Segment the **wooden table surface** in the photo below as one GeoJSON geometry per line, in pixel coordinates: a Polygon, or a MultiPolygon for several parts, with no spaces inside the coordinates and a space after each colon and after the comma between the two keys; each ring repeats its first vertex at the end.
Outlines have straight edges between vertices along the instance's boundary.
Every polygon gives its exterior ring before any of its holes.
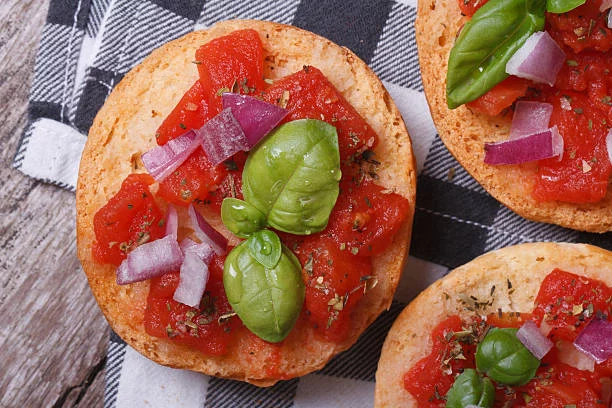
{"type": "Polygon", "coordinates": [[[0,407],[99,407],[103,405],[105,352],[110,330],[92,296],[76,255],[75,232],[75,197],[73,193],[32,180],[12,168],[12,160],[26,122],[28,96],[38,44],[46,16],[49,0],[0,0],[0,259],[0,407]]]}

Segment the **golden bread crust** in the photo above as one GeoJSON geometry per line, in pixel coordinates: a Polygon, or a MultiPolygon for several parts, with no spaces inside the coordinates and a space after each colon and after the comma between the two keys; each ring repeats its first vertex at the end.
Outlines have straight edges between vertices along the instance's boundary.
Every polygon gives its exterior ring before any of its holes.
{"type": "Polygon", "coordinates": [[[384,343],[376,375],[375,407],[417,407],[416,400],[403,388],[403,375],[418,361],[431,352],[431,331],[445,318],[455,315],[467,318],[475,313],[466,309],[466,303],[472,295],[480,302],[492,301],[487,306],[480,306],[479,313],[483,315],[499,310],[510,312],[531,312],[542,280],[556,268],[602,281],[612,286],[612,275],[609,270],[612,263],[612,253],[597,247],[581,244],[553,243],[528,243],[489,252],[454,270],[425,290],[403,310],[394,323],[384,343]],[[513,290],[507,290],[509,279],[513,290]],[[497,289],[491,294],[493,285],[497,289]]]}
{"type": "Polygon", "coordinates": [[[446,101],[446,75],[449,55],[457,34],[467,19],[461,14],[456,0],[419,0],[415,28],[423,85],[432,116],[440,137],[450,152],[467,171],[496,199],[523,217],[535,221],[551,223],[574,229],[595,232],[604,232],[612,230],[612,193],[609,188],[606,197],[598,203],[578,204],[558,202],[538,202],[531,195],[535,181],[536,163],[508,166],[491,166],[484,163],[484,143],[508,139],[510,122],[509,118],[493,117],[471,111],[465,104],[453,110],[448,109],[446,101]]]}
{"type": "MultiPolygon", "coordinates": [[[[194,32],[162,46],[129,72],[113,91],[95,119],[82,157],[77,190],[77,234],[78,254],[94,295],[111,326],[127,343],[147,357],[163,365],[193,370],[212,375],[246,381],[262,386],[272,385],[279,379],[266,373],[273,350],[269,345],[251,355],[246,350],[251,346],[249,338],[240,339],[228,355],[208,357],[197,351],[167,340],[149,336],[142,325],[149,283],[144,282],[123,286],[116,285],[114,267],[95,263],[92,258],[91,249],[94,239],[93,216],[119,188],[123,179],[134,170],[134,164],[142,153],[155,146],[155,130],[197,78],[197,69],[192,63],[197,47],[213,39],[239,29],[252,28],[259,32],[265,49],[265,77],[275,79],[302,69],[303,65],[311,65],[320,69],[375,130],[381,139],[375,153],[381,160],[378,183],[406,197],[410,203],[409,214],[391,246],[373,260],[378,285],[365,296],[355,311],[355,326],[345,342],[336,344],[319,339],[303,324],[282,343],[280,366],[277,371],[284,378],[300,376],[320,368],[334,355],[352,345],[360,334],[390,303],[399,278],[409,244],[415,200],[416,168],[409,136],[400,114],[384,87],[371,70],[352,52],[312,33],[281,24],[257,21],[225,21],[205,31],[194,32]]],[[[217,216],[208,220],[229,236],[217,216]]]]}

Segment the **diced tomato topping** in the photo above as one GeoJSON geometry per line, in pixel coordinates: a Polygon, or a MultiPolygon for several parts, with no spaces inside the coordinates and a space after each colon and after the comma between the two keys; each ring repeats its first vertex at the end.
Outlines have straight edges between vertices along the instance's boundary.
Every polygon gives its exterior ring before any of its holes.
{"type": "Polygon", "coordinates": [[[211,192],[208,199],[204,203],[209,205],[215,210],[220,211],[221,205],[224,199],[228,197],[243,199],[242,186],[242,173],[248,155],[244,152],[237,152],[231,159],[226,161],[223,165],[227,171],[227,175],[226,175],[217,189],[211,192]]]}
{"type": "Polygon", "coordinates": [[[525,321],[530,320],[532,316],[530,313],[512,312],[504,312],[500,310],[496,313],[492,313],[488,315],[486,320],[488,324],[495,327],[504,328],[519,328],[523,325],[525,321]]]}
{"type": "Polygon", "coordinates": [[[586,371],[582,371],[568,365],[546,358],[546,363],[540,366],[533,381],[522,387],[518,387],[515,394],[520,402],[514,407],[539,408],[543,407],[550,408],[565,408],[572,404],[577,408],[605,408],[606,406],[598,394],[602,388],[597,375],[586,371]]]}
{"type": "Polygon", "coordinates": [[[145,330],[149,334],[156,337],[172,339],[176,343],[190,345],[208,355],[222,355],[226,353],[232,337],[232,332],[241,328],[242,324],[238,318],[234,317],[219,322],[220,317],[232,311],[224,291],[222,278],[224,257],[215,257],[209,266],[210,274],[205,293],[198,308],[192,308],[173,300],[173,295],[179,282],[179,272],[173,272],[151,280],[150,287],[144,319],[145,330]]]}
{"type": "Polygon", "coordinates": [[[589,0],[585,4],[566,13],[555,14],[553,13],[547,13],[546,17],[547,27],[546,29],[559,44],[565,45],[577,53],[589,49],[604,53],[610,50],[612,46],[612,31],[607,26],[606,21],[607,13],[601,13],[599,10],[602,0],[589,0]]]}
{"type": "Polygon", "coordinates": [[[303,278],[306,285],[306,294],[303,311],[311,325],[323,337],[329,340],[338,342],[343,340],[347,335],[351,326],[351,313],[366,290],[373,284],[371,280],[372,266],[369,258],[354,256],[346,250],[342,251],[333,239],[319,236],[300,237],[283,234],[284,240],[294,251],[303,267],[303,278]]]}
{"type": "Polygon", "coordinates": [[[458,4],[462,14],[470,17],[481,7],[486,4],[488,0],[458,0],[458,4]]]}
{"type": "Polygon", "coordinates": [[[341,193],[331,214],[328,226],[323,234],[333,237],[336,244],[355,255],[370,256],[381,252],[392,244],[393,237],[399,229],[409,210],[409,203],[405,198],[382,187],[366,179],[357,186],[350,181],[344,181],[341,185],[341,193]]]}
{"type": "Polygon", "coordinates": [[[466,104],[470,108],[481,113],[491,116],[497,116],[505,109],[511,106],[517,99],[525,94],[530,83],[527,79],[510,76],[477,99],[466,104]]]}
{"type": "Polygon", "coordinates": [[[547,201],[556,200],[575,203],[596,202],[605,197],[610,173],[612,169],[608,158],[605,140],[607,129],[605,118],[601,113],[592,103],[586,95],[574,92],[565,92],[560,95],[548,95],[545,100],[553,105],[553,113],[551,119],[551,125],[557,125],[564,140],[564,153],[562,159],[555,158],[544,160],[539,163],[538,176],[533,194],[538,201],[547,201]]]}
{"type": "Polygon", "coordinates": [[[305,118],[322,120],[336,127],[338,134],[341,161],[350,160],[363,151],[374,148],[377,143],[377,135],[369,125],[363,119],[355,109],[323,74],[319,69],[308,65],[302,70],[277,81],[265,91],[264,99],[268,102],[279,104],[290,111],[282,123],[305,118]]]}
{"type": "Polygon", "coordinates": [[[602,282],[555,269],[543,280],[535,302],[536,306],[533,312],[535,322],[545,321],[548,325],[553,327],[551,334],[553,341],[560,339],[572,342],[585,325],[595,316],[595,312],[605,313],[609,316],[612,315],[612,289],[602,282]]]}
{"type": "Polygon", "coordinates": [[[458,316],[451,316],[437,325],[431,333],[432,347],[431,353],[417,362],[409,371],[404,374],[403,380],[404,388],[412,394],[421,408],[435,408],[444,407],[445,403],[444,398],[454,382],[454,375],[460,373],[466,368],[474,368],[475,346],[458,341],[452,333],[464,331],[464,324],[458,316]],[[461,351],[461,358],[451,358],[452,355],[459,356],[461,351]]]}
{"type": "Polygon", "coordinates": [[[204,201],[208,199],[210,192],[215,191],[227,175],[229,170],[222,164],[218,166],[213,166],[202,149],[198,148],[179,168],[160,183],[158,195],[171,203],[185,206],[196,200],[204,201]]]}
{"type": "Polygon", "coordinates": [[[196,81],[188,91],[184,95],[176,106],[161,124],[156,133],[156,140],[158,145],[162,145],[192,129],[198,129],[202,127],[204,123],[214,116],[208,106],[207,97],[204,92],[204,88],[199,81],[196,81]]]}
{"type": "Polygon", "coordinates": [[[96,238],[92,249],[93,257],[96,262],[118,265],[126,258],[128,252],[137,246],[148,241],[160,238],[165,234],[165,228],[163,224],[164,217],[155,202],[148,186],[154,182],[153,178],[146,174],[130,174],[123,182],[120,189],[94,216],[94,231],[96,238]]]}
{"type": "Polygon", "coordinates": [[[214,39],[200,47],[196,52],[196,62],[199,74],[199,79],[208,97],[211,110],[215,114],[221,111],[222,107],[221,93],[231,91],[241,93],[257,93],[265,88],[265,84],[263,76],[263,47],[257,31],[250,29],[233,31],[228,35],[214,39]]]}

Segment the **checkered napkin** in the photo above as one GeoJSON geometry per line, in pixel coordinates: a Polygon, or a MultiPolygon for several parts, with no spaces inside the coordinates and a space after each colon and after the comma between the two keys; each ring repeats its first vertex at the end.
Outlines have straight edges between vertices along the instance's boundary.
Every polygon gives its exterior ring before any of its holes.
{"type": "Polygon", "coordinates": [[[14,166],[28,175],[70,190],[75,188],[78,163],[88,130],[96,113],[112,89],[130,69],[158,46],[195,29],[205,28],[219,20],[241,18],[268,20],[295,25],[322,35],[353,50],[376,71],[399,107],[411,134],[419,168],[417,203],[410,257],[393,305],[364,334],[353,348],[335,358],[321,371],[262,389],[247,384],[159,366],[142,357],[115,335],[111,336],[107,357],[105,407],[331,407],[368,407],[373,405],[374,377],[381,346],[389,327],[403,306],[426,286],[452,269],[487,251],[517,243],[535,241],[587,242],[612,250],[612,234],[594,235],[526,221],[508,210],[485,192],[453,159],[437,136],[423,93],[418,64],[413,23],[416,15],[416,0],[357,0],[349,2],[342,0],[51,0],[49,14],[43,31],[29,103],[29,122],[15,157],[14,166]]]}

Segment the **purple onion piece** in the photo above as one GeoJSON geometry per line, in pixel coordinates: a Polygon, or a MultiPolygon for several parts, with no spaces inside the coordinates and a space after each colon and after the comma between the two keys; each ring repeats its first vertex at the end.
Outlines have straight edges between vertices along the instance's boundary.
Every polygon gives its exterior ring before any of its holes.
{"type": "Polygon", "coordinates": [[[178,215],[175,207],[169,204],[167,210],[166,218],[165,223],[165,235],[173,235],[175,240],[177,239],[178,235],[178,215]]]}
{"type": "Polygon", "coordinates": [[[137,247],[129,253],[127,257],[117,269],[117,284],[122,285],[147,280],[179,269],[183,260],[183,255],[175,236],[168,235],[162,238],[145,243],[137,247]]]}
{"type": "Polygon", "coordinates": [[[144,165],[148,172],[156,181],[161,182],[181,165],[197,148],[201,143],[201,138],[194,130],[190,130],[182,135],[169,141],[165,144],[154,148],[141,156],[144,165]]]}
{"type": "Polygon", "coordinates": [[[556,126],[545,131],[506,141],[491,143],[485,143],[484,149],[485,153],[484,162],[493,165],[516,164],[545,159],[557,156],[561,159],[563,152],[563,139],[556,126]]]}
{"type": "Polygon", "coordinates": [[[207,264],[203,262],[197,254],[193,252],[187,252],[180,268],[180,274],[179,283],[172,298],[176,301],[192,307],[198,307],[204,293],[209,276],[209,272],[207,264]]]}
{"type": "Polygon", "coordinates": [[[549,124],[553,109],[552,104],[533,101],[518,101],[515,106],[515,108],[510,131],[510,139],[515,139],[524,136],[545,131],[549,128],[549,124]]]}
{"type": "Polygon", "coordinates": [[[253,97],[234,93],[223,93],[222,98],[224,108],[230,108],[245,133],[250,148],[254,147],[257,143],[279,124],[282,119],[288,114],[287,110],[253,97]]]}
{"type": "Polygon", "coordinates": [[[564,52],[551,36],[545,31],[533,33],[509,60],[506,66],[506,73],[531,80],[535,82],[545,83],[551,86],[554,85],[557,75],[564,63],[566,56],[564,52]]]}
{"type": "Polygon", "coordinates": [[[226,251],[228,242],[226,238],[212,227],[198,212],[193,205],[190,205],[188,211],[196,236],[203,242],[208,243],[218,255],[223,255],[226,251]]]}
{"type": "Polygon", "coordinates": [[[574,346],[579,350],[591,357],[599,364],[612,357],[612,322],[594,317],[580,333],[574,341],[574,346]]]}
{"type": "Polygon", "coordinates": [[[249,145],[246,136],[239,123],[234,116],[230,108],[226,108],[217,115],[208,121],[203,127],[199,129],[198,133],[202,138],[202,145],[208,158],[213,165],[217,165],[228,159],[239,151],[245,151],[249,150],[249,145]]]}
{"type": "Polygon", "coordinates": [[[181,249],[185,255],[188,253],[192,253],[197,255],[204,263],[208,264],[212,259],[215,253],[213,247],[209,244],[205,242],[197,243],[189,238],[185,238],[180,244],[181,249]]]}
{"type": "Polygon", "coordinates": [[[520,327],[516,334],[517,337],[521,342],[536,358],[540,360],[552,349],[554,345],[552,341],[542,334],[540,330],[534,322],[530,320],[528,320],[520,327]]]}

